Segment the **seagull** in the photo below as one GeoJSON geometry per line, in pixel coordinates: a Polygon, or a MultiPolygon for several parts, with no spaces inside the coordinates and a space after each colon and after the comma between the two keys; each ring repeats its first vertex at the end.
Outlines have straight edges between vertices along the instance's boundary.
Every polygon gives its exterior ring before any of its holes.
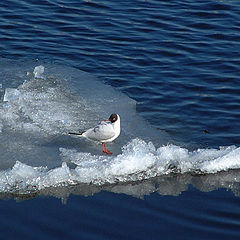
{"type": "Polygon", "coordinates": [[[101,142],[103,147],[103,152],[107,154],[113,154],[107,148],[106,144],[107,142],[111,142],[117,138],[120,134],[120,116],[114,113],[110,115],[109,119],[103,121],[93,128],[91,128],[85,131],[76,133],[77,132],[69,132],[69,134],[78,135],[79,135],[93,141],[101,142]]]}

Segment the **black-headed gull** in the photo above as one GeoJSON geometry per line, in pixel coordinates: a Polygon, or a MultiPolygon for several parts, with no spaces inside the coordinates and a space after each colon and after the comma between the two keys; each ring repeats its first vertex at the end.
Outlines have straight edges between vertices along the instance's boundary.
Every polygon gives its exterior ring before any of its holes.
{"type": "Polygon", "coordinates": [[[111,142],[117,138],[120,134],[120,116],[117,114],[111,114],[111,117],[110,115],[109,119],[103,121],[99,124],[93,128],[91,128],[85,131],[77,133],[73,132],[69,132],[69,134],[79,135],[84,137],[90,140],[95,141],[101,142],[103,147],[103,152],[107,154],[113,154],[107,148],[106,144],[107,142],[111,142]]]}

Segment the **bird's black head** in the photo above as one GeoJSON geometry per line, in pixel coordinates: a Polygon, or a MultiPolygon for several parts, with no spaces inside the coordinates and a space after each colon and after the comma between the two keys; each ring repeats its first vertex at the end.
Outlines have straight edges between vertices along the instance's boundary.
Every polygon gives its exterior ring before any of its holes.
{"type": "Polygon", "coordinates": [[[118,119],[118,115],[114,113],[115,114],[111,114],[110,118],[109,116],[109,121],[111,121],[113,123],[117,121],[118,119]]]}

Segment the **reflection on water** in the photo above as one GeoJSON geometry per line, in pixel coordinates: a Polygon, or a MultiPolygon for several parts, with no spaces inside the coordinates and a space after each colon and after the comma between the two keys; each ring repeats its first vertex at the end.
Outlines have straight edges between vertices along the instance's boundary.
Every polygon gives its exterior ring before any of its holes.
{"type": "Polygon", "coordinates": [[[27,193],[16,192],[12,193],[0,193],[0,199],[6,199],[13,198],[16,200],[27,200],[32,198],[41,196],[44,197],[50,196],[61,199],[62,203],[66,203],[70,195],[78,195],[87,197],[103,191],[113,192],[113,193],[130,195],[130,196],[138,198],[143,198],[146,196],[156,192],[160,195],[178,196],[185,191],[187,191],[190,185],[203,192],[210,192],[214,190],[223,189],[231,190],[235,196],[240,196],[240,170],[231,170],[227,172],[222,172],[215,174],[211,174],[197,175],[188,173],[184,174],[171,174],[146,180],[137,182],[133,182],[122,184],[123,183],[99,186],[91,184],[79,184],[71,186],[67,186],[51,187],[35,192],[31,190],[27,193]]]}

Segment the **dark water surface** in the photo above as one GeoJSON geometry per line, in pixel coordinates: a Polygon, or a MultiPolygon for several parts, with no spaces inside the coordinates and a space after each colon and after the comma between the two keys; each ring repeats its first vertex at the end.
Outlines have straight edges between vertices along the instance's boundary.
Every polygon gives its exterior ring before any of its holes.
{"type": "Polygon", "coordinates": [[[105,239],[211,239],[237,239],[239,235],[239,202],[237,198],[223,190],[218,190],[218,192],[206,193],[201,192],[191,189],[177,198],[172,196],[160,196],[156,194],[149,195],[143,200],[131,197],[121,194],[120,195],[104,192],[97,194],[92,197],[74,196],[70,197],[67,205],[62,205],[60,201],[56,201],[54,198],[35,199],[17,203],[12,200],[1,202],[1,232],[10,239],[105,239]],[[5,219],[10,215],[8,214],[16,214],[10,221],[5,219]]]}
{"type": "MultiPolygon", "coordinates": [[[[8,113],[0,117],[1,141],[0,174],[0,184],[1,196],[0,239],[238,239],[240,226],[239,196],[240,192],[240,131],[240,80],[240,3],[236,1],[160,1],[154,0],[114,1],[77,1],[51,0],[30,1],[3,0],[0,4],[0,41],[1,97],[6,88],[18,88],[24,96],[22,103],[1,106],[1,114],[8,113]],[[77,149],[78,141],[63,137],[53,140],[52,135],[60,135],[77,123],[79,106],[84,100],[91,108],[87,114],[96,120],[102,119],[113,108],[103,101],[106,95],[114,99],[114,89],[86,80],[84,86],[100,89],[103,96],[98,92],[84,96],[83,86],[75,80],[80,76],[72,68],[88,72],[98,77],[100,83],[108,84],[121,92],[114,101],[122,112],[125,129],[116,143],[121,146],[127,146],[123,156],[124,163],[120,162],[126,171],[115,182],[114,175],[99,175],[102,183],[99,187],[88,183],[96,181],[87,175],[80,184],[72,186],[66,184],[57,187],[53,184],[46,184],[61,178],[63,182],[68,168],[64,166],[54,175],[28,166],[46,166],[52,168],[61,165],[61,156],[77,160],[80,152],[68,152],[69,148],[77,149]],[[49,78],[45,86],[40,80],[24,85],[19,76],[28,71],[32,73],[34,66],[44,65],[47,73],[53,64],[58,64],[57,77],[65,75],[75,87],[80,99],[72,97],[64,84],[49,78]],[[128,129],[127,117],[140,116],[152,126],[143,130],[146,138],[128,129]],[[34,113],[35,108],[28,112],[28,120],[18,121],[34,103],[36,107],[40,101],[41,107],[48,103],[53,110],[48,112],[50,117],[48,121],[34,113]],[[141,170],[142,165],[164,156],[169,162],[170,173],[157,167],[141,170]],[[35,191],[25,192],[33,178],[37,181],[31,185],[40,183],[35,179],[44,176],[46,186],[35,191]],[[33,125],[48,133],[39,139],[37,134],[27,139],[22,130],[33,129],[33,125]],[[127,172],[128,160],[139,157],[137,176],[127,172]],[[57,109],[62,109],[64,121],[57,125],[52,119],[52,112],[59,113],[57,109]],[[158,151],[138,140],[129,144],[136,137],[153,142],[158,151]],[[25,178],[11,182],[14,171],[25,178]],[[158,148],[163,144],[173,143],[169,149],[158,148]],[[136,101],[136,113],[133,102],[127,96],[136,101]],[[155,135],[163,137],[167,138],[156,140],[155,135]],[[35,147],[30,146],[29,142],[37,143],[35,147]],[[9,173],[6,168],[15,166],[9,173]],[[104,110],[99,110],[99,106],[104,106],[104,110]],[[14,74],[20,78],[13,79],[14,74]],[[55,153],[60,149],[61,155],[55,153]],[[39,165],[41,158],[44,163],[39,165]]],[[[82,173],[88,169],[88,164],[94,162],[93,155],[85,156],[87,166],[82,173]]],[[[97,147],[90,145],[86,151],[97,155],[97,147]]],[[[121,149],[113,144],[112,148],[120,155],[121,149]]],[[[97,164],[93,167],[100,172],[105,169],[97,164]]],[[[118,155],[112,160],[118,163],[122,158],[118,155]]],[[[92,125],[83,118],[84,126],[92,125]]],[[[147,124],[141,122],[140,129],[147,124]]]]}

